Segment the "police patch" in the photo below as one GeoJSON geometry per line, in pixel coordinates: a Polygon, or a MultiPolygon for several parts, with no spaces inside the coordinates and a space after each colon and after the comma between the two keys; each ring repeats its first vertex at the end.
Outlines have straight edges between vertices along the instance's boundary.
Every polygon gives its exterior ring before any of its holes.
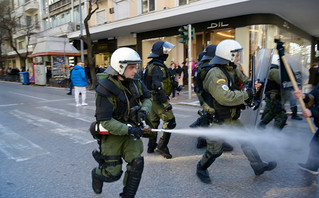
{"type": "Polygon", "coordinates": [[[230,88],[226,85],[222,85],[222,89],[225,91],[228,91],[229,89],[230,88]]]}

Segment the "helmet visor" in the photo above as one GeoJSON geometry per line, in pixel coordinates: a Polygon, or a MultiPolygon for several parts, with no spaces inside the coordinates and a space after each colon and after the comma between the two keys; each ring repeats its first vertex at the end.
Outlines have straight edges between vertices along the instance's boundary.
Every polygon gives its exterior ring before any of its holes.
{"type": "Polygon", "coordinates": [[[165,43],[164,41],[163,48],[163,54],[167,54],[176,46],[166,41],[165,43]]]}
{"type": "Polygon", "coordinates": [[[244,53],[242,49],[238,49],[240,50],[235,50],[231,52],[235,54],[234,61],[232,61],[236,64],[241,64],[241,66],[244,62],[244,53]]]}
{"type": "Polygon", "coordinates": [[[141,63],[133,62],[135,63],[131,62],[127,64],[123,73],[123,76],[125,76],[125,78],[130,79],[135,79],[139,78],[140,74],[142,71],[141,63]]]}

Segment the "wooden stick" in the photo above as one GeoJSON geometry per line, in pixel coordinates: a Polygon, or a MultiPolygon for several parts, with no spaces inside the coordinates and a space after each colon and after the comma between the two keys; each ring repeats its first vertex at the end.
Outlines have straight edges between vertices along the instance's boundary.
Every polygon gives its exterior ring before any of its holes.
{"type": "MultiPolygon", "coordinates": [[[[295,91],[299,91],[299,89],[294,76],[292,71],[287,60],[285,56],[283,56],[281,57],[284,64],[286,70],[288,74],[289,78],[292,83],[293,87],[295,91]]],[[[307,120],[309,126],[312,133],[315,133],[315,130],[313,126],[310,118],[309,117],[305,119],[307,120]]],[[[300,98],[299,96],[298,100],[302,108],[302,110],[305,110],[306,108],[305,104],[301,96],[300,98]]]]}

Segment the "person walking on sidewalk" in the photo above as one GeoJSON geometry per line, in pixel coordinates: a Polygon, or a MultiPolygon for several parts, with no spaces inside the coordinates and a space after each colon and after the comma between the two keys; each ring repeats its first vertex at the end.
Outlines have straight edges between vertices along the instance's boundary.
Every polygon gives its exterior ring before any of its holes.
{"type": "Polygon", "coordinates": [[[76,65],[75,64],[73,71],[72,70],[71,80],[74,86],[75,92],[75,97],[76,107],[78,107],[82,105],[84,106],[89,105],[85,102],[86,98],[86,92],[87,80],[84,69],[84,63],[80,62],[76,65]],[[81,104],[79,101],[79,96],[81,92],[82,102],[81,104]]]}
{"type": "Polygon", "coordinates": [[[70,72],[69,70],[69,93],[68,91],[67,95],[72,95],[73,86],[74,86],[72,82],[71,77],[74,66],[72,64],[69,68],[70,72]]]}
{"type": "MultiPolygon", "coordinates": [[[[237,81],[241,82],[241,84],[247,83],[248,79],[245,75],[243,75],[237,66],[237,63],[242,62],[243,50],[242,46],[237,41],[230,39],[226,39],[219,43],[216,48],[215,56],[209,64],[214,65],[208,72],[203,82],[203,92],[207,93],[203,95],[204,101],[214,109],[214,123],[217,125],[242,127],[243,123],[239,120],[241,109],[251,102],[256,96],[256,90],[260,90],[261,83],[255,83],[255,87],[248,87],[244,90],[240,90],[237,81]]],[[[222,155],[223,151],[223,140],[219,139],[211,139],[207,138],[207,148],[200,161],[197,163],[196,174],[203,183],[211,183],[211,178],[210,180],[208,169],[218,157],[222,155]]],[[[255,175],[260,175],[275,168],[277,164],[276,162],[268,162],[262,161],[255,147],[250,142],[240,142],[243,152],[249,161],[251,166],[254,171],[255,175]]]]}
{"type": "MultiPolygon", "coordinates": [[[[152,95],[152,109],[150,114],[153,127],[158,128],[161,119],[163,122],[163,129],[174,129],[176,125],[175,117],[172,110],[172,106],[169,102],[168,97],[172,93],[173,83],[173,79],[167,67],[164,63],[168,57],[168,53],[176,46],[168,42],[162,41],[158,41],[152,46],[151,53],[148,57],[152,59],[148,64],[144,72],[143,78],[145,83],[147,87],[150,91],[152,95]]],[[[168,159],[172,158],[167,145],[168,145],[172,133],[163,132],[157,146],[157,137],[151,138],[149,140],[147,153],[153,153],[156,147],[156,152],[160,153],[164,157],[168,159]]]]}
{"type": "MultiPolygon", "coordinates": [[[[303,110],[303,116],[306,118],[314,117],[314,124],[318,127],[319,127],[319,85],[317,85],[311,92],[307,94],[303,94],[301,90],[295,91],[294,90],[294,95],[297,99],[301,97],[303,99],[307,106],[307,108],[303,110]]],[[[317,130],[312,139],[310,143],[310,148],[307,161],[306,163],[298,163],[298,164],[301,169],[314,175],[318,175],[319,161],[319,129],[317,129],[317,130]]]]}

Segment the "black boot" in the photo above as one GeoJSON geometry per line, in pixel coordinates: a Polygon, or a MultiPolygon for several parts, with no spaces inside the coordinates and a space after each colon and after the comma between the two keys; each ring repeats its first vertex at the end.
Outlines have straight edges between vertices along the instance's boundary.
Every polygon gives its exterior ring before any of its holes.
{"type": "Polygon", "coordinates": [[[202,157],[202,158],[198,163],[197,165],[196,174],[200,180],[204,183],[208,184],[211,183],[211,179],[210,179],[208,170],[207,169],[215,160],[218,157],[222,154],[222,150],[220,153],[216,154],[215,155],[206,150],[206,151],[202,157]]]}
{"type": "Polygon", "coordinates": [[[233,151],[233,146],[226,142],[224,142],[223,145],[223,151],[228,152],[233,151]]]}
{"type": "Polygon", "coordinates": [[[123,191],[120,195],[121,197],[126,198],[134,198],[138,188],[141,179],[144,166],[144,158],[142,157],[137,157],[139,158],[135,158],[131,163],[131,169],[127,172],[127,176],[126,185],[123,189],[123,191]]]}
{"type": "Polygon", "coordinates": [[[149,138],[148,146],[147,153],[154,153],[154,151],[156,148],[157,147],[156,138],[155,139],[153,138],[149,138]]]}
{"type": "Polygon", "coordinates": [[[198,149],[206,147],[207,145],[206,139],[202,138],[203,137],[198,137],[197,140],[197,145],[196,146],[198,149]]]}
{"type": "Polygon", "coordinates": [[[100,180],[98,175],[96,173],[96,168],[94,168],[91,173],[92,177],[92,186],[93,190],[96,194],[100,194],[102,193],[103,181],[104,180],[100,180]]]}
{"type": "Polygon", "coordinates": [[[161,155],[167,159],[171,159],[172,157],[172,155],[171,155],[167,146],[168,143],[171,135],[171,133],[164,133],[162,137],[161,137],[158,145],[156,151],[161,154],[161,155]]]}
{"type": "Polygon", "coordinates": [[[191,128],[201,127],[200,126],[200,119],[198,118],[197,120],[190,125],[188,126],[191,128]]]}
{"type": "Polygon", "coordinates": [[[317,175],[319,174],[318,169],[319,168],[316,168],[309,163],[308,162],[304,164],[302,163],[298,163],[300,169],[309,173],[313,175],[317,175]]]}
{"type": "Polygon", "coordinates": [[[264,171],[270,171],[274,169],[275,167],[276,169],[277,163],[274,161],[267,162],[263,161],[262,162],[262,163],[251,164],[252,169],[253,168],[255,175],[260,175],[264,173],[264,171]]]}
{"type": "Polygon", "coordinates": [[[208,170],[204,168],[200,165],[200,162],[198,162],[197,167],[196,174],[200,180],[204,183],[209,184],[211,183],[211,179],[210,179],[208,170]]]}
{"type": "Polygon", "coordinates": [[[257,128],[261,130],[265,129],[267,124],[266,124],[262,121],[258,124],[257,128]]]}
{"type": "Polygon", "coordinates": [[[254,171],[255,175],[260,175],[264,173],[264,171],[269,171],[274,169],[275,167],[276,169],[277,163],[274,161],[268,162],[262,161],[256,149],[253,145],[249,144],[242,144],[241,147],[245,155],[250,162],[250,164],[252,168],[254,171]]]}
{"type": "Polygon", "coordinates": [[[298,120],[302,120],[302,117],[301,117],[297,115],[297,106],[293,107],[291,107],[292,114],[291,119],[298,120]]]}

